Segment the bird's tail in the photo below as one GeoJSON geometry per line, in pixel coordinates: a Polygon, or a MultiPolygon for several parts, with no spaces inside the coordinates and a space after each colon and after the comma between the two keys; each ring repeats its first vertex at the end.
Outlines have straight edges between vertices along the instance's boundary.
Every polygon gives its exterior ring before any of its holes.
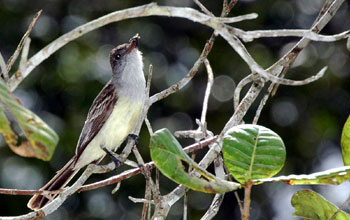
{"type": "MultiPolygon", "coordinates": [[[[56,175],[44,186],[39,190],[52,191],[62,189],[74,176],[79,170],[79,169],[75,170],[74,167],[75,161],[75,157],[73,157],[62,169],[58,171],[56,175]]],[[[51,194],[49,195],[34,195],[30,200],[27,205],[28,207],[29,208],[33,210],[37,210],[43,207],[54,198],[57,194],[51,194]]]]}

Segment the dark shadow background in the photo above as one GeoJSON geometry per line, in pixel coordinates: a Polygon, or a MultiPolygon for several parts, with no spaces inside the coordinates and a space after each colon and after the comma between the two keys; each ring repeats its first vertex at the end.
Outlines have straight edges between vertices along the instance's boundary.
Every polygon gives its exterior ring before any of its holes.
{"type": "MultiPolygon", "coordinates": [[[[52,160],[47,162],[19,157],[10,151],[2,139],[0,147],[0,188],[37,189],[50,179],[72,156],[88,110],[93,100],[111,75],[108,59],[109,50],[115,46],[125,42],[137,32],[142,36],[140,47],[144,55],[146,73],[150,62],[154,67],[151,94],[156,93],[181,79],[192,66],[213,31],[205,26],[183,19],[162,17],[148,17],[127,20],[111,24],[89,33],[65,46],[35,69],[14,92],[26,106],[36,113],[58,133],[60,140],[52,160]]],[[[340,139],[342,127],[350,112],[350,64],[349,53],[346,49],[346,40],[328,43],[312,43],[301,53],[287,77],[294,79],[302,79],[317,73],[325,64],[329,67],[324,77],[316,82],[302,87],[280,86],[276,96],[270,98],[262,113],[259,123],[274,130],[283,138],[287,149],[287,158],[285,166],[280,175],[309,173],[342,166],[340,139]]],[[[56,38],[82,24],[113,11],[148,3],[150,1],[66,0],[31,1],[25,0],[0,0],[0,51],[6,60],[11,56],[35,13],[42,8],[43,12],[31,35],[30,57],[56,38]]],[[[127,196],[141,198],[144,193],[144,178],[139,175],[122,182],[120,190],[111,196],[112,186],[78,194],[68,199],[60,209],[45,219],[140,219],[142,205],[132,203],[127,196]]],[[[215,74],[215,84],[209,104],[208,128],[215,133],[219,132],[232,114],[232,96],[235,85],[250,72],[248,67],[224,40],[218,37],[209,58],[215,74]]],[[[309,28],[322,6],[323,1],[277,1],[267,0],[261,1],[246,0],[239,2],[229,15],[233,16],[254,12],[260,14],[258,19],[242,22],[234,25],[245,30],[268,29],[309,28]]],[[[290,186],[278,183],[257,186],[253,188],[252,199],[251,219],[295,219],[290,201],[294,192],[301,189],[314,189],[338,206],[350,195],[350,183],[344,183],[339,186],[290,186]]],[[[196,128],[195,119],[200,117],[202,101],[206,84],[206,69],[202,67],[196,77],[183,90],[152,106],[148,115],[155,130],[166,126],[172,131],[196,128]]],[[[298,38],[263,38],[245,45],[260,66],[269,67],[296,42],[298,38]]],[[[0,195],[0,216],[13,216],[27,213],[26,204],[30,196],[12,196],[0,195]]],[[[335,34],[350,29],[350,2],[345,2],[337,14],[324,30],[322,34],[335,34]]],[[[189,219],[199,219],[209,207],[212,195],[189,192],[189,219]]],[[[232,193],[227,193],[216,219],[240,219],[237,203],[232,193]]],[[[140,150],[146,161],[150,161],[148,145],[149,135],[144,126],[141,133],[140,150]]],[[[182,219],[183,203],[182,199],[171,210],[168,219],[182,219]]],[[[190,0],[173,1],[164,0],[157,2],[161,5],[187,6],[197,8],[190,0]]],[[[203,4],[216,15],[220,14],[222,2],[205,0],[203,4]]],[[[167,193],[176,186],[163,177],[161,181],[162,193],[167,193]]],[[[244,119],[248,124],[254,116],[259,102],[255,102],[244,119]]],[[[88,182],[100,180],[108,176],[95,175],[88,182]]],[[[192,142],[184,140],[184,145],[192,142]]]]}

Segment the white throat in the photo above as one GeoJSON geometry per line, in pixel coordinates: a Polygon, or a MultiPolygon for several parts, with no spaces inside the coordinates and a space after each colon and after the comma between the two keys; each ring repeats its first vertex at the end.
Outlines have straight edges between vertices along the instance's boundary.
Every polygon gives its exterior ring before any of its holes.
{"type": "Polygon", "coordinates": [[[122,74],[117,80],[116,85],[118,96],[127,97],[131,98],[131,99],[136,101],[140,100],[144,101],[145,97],[145,80],[143,70],[143,64],[141,52],[137,49],[133,49],[127,56],[127,61],[122,74]]]}

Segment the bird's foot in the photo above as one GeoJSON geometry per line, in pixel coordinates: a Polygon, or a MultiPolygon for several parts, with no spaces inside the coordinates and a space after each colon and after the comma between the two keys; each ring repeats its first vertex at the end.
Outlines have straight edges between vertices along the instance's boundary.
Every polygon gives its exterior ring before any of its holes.
{"type": "Polygon", "coordinates": [[[113,161],[115,165],[115,171],[122,163],[122,162],[118,160],[116,156],[115,157],[114,152],[111,151],[106,148],[106,147],[103,146],[101,147],[111,159],[113,161]]]}
{"type": "Polygon", "coordinates": [[[129,134],[128,137],[128,141],[130,139],[134,140],[136,147],[138,147],[139,141],[139,136],[135,134],[129,134]]]}

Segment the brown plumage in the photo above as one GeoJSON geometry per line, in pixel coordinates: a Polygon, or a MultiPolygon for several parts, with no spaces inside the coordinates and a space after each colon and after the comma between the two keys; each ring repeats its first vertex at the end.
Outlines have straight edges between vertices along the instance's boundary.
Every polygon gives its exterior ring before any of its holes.
{"type": "MultiPolygon", "coordinates": [[[[112,69],[112,77],[95,99],[92,104],[77,144],[75,156],[44,186],[40,190],[51,191],[62,189],[68,183],[81,168],[91,163],[100,161],[106,154],[100,147],[104,147],[109,151],[117,149],[134,127],[138,118],[141,113],[144,102],[145,81],[143,73],[143,66],[141,54],[137,48],[139,36],[137,35],[130,40],[128,44],[122,44],[112,50],[110,54],[110,62],[112,69]]],[[[40,195],[34,195],[28,203],[28,207],[34,210],[40,209],[52,200],[56,195],[50,194],[46,196],[40,195]]]]}
{"type": "MultiPolygon", "coordinates": [[[[89,143],[95,137],[110,115],[118,99],[114,85],[109,81],[103,89],[95,99],[88,113],[87,119],[82,130],[78,143],[76,150],[76,155],[60,170],[57,173],[47,184],[39,190],[51,191],[58,190],[64,187],[74,176],[80,169],[74,169],[74,165],[78,160],[81,154],[89,143]]],[[[50,201],[48,198],[41,195],[34,195],[28,203],[28,207],[34,210],[39,209],[44,206],[50,201]]],[[[48,197],[54,198],[56,195],[52,194],[48,197]]]]}

